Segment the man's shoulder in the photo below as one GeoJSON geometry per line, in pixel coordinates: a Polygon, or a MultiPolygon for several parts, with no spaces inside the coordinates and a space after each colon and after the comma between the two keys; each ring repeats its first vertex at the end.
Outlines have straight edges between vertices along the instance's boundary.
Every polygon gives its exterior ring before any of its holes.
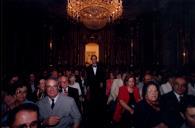
{"type": "Polygon", "coordinates": [[[39,104],[37,105],[42,104],[43,104],[47,102],[48,98],[47,96],[42,99],[36,102],[36,104],[39,104]]]}
{"type": "Polygon", "coordinates": [[[163,95],[161,96],[163,97],[172,97],[174,95],[173,91],[167,93],[163,95]]]}
{"type": "Polygon", "coordinates": [[[161,96],[161,101],[164,102],[171,102],[175,100],[175,95],[173,91],[170,92],[165,94],[161,96]]]}
{"type": "Polygon", "coordinates": [[[59,97],[61,101],[69,102],[73,102],[74,100],[72,97],[61,94],[60,93],[59,97]]]}

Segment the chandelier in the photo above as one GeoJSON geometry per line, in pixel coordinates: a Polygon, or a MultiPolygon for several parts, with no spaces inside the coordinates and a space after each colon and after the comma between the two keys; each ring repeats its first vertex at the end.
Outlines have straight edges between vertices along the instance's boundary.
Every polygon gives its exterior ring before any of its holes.
{"type": "Polygon", "coordinates": [[[122,0],[68,0],[67,9],[67,14],[75,20],[84,24],[87,28],[96,30],[99,29],[103,28],[106,24],[112,22],[117,19],[122,15],[122,0]]]}

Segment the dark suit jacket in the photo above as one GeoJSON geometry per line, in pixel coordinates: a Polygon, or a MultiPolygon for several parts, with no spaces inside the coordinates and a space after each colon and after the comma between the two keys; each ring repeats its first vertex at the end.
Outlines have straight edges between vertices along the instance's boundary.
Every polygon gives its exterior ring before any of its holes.
{"type": "Polygon", "coordinates": [[[177,128],[181,127],[181,126],[183,123],[184,122],[182,116],[180,114],[180,108],[181,106],[176,96],[173,91],[171,92],[170,92],[162,96],[160,102],[162,110],[163,115],[163,119],[166,124],[167,124],[169,128],[177,128]]]}
{"type": "Polygon", "coordinates": [[[90,91],[90,98],[95,99],[93,98],[102,97],[105,93],[105,84],[106,78],[105,80],[105,75],[103,67],[98,64],[97,65],[97,70],[95,75],[93,69],[92,65],[88,66],[90,67],[87,67],[86,71],[87,75],[86,83],[88,87],[89,85],[90,91]],[[100,83],[103,83],[103,88],[100,88],[100,83]]]}
{"type": "Polygon", "coordinates": [[[157,111],[150,106],[145,100],[143,100],[139,102],[135,108],[134,116],[136,117],[134,117],[135,121],[135,128],[150,128],[154,127],[164,121],[162,119],[162,115],[161,111],[157,111]]]}
{"type": "Polygon", "coordinates": [[[70,87],[68,87],[68,96],[72,97],[72,99],[73,97],[75,101],[78,106],[80,106],[79,100],[79,96],[78,89],[70,87]]]}
{"type": "MultiPolygon", "coordinates": [[[[79,105],[79,96],[78,89],[74,88],[68,86],[68,96],[72,97],[72,99],[73,97],[77,105],[79,105]]],[[[62,89],[60,89],[60,92],[62,92],[62,89]]]]}

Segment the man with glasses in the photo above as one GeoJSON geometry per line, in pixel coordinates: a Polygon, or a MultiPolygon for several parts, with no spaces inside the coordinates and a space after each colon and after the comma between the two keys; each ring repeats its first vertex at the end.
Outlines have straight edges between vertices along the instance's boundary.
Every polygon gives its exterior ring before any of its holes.
{"type": "Polygon", "coordinates": [[[180,109],[182,101],[187,95],[187,82],[184,76],[177,76],[174,81],[173,86],[173,91],[170,92],[166,94],[161,97],[161,105],[162,109],[161,109],[163,114],[164,122],[165,123],[171,128],[177,128],[182,126],[184,120],[183,119],[181,115],[180,109]]]}
{"type": "Polygon", "coordinates": [[[22,104],[13,109],[10,113],[9,118],[9,124],[10,128],[39,128],[38,117],[39,117],[38,108],[35,104],[29,103],[24,103],[26,104],[22,104]]]}
{"type": "Polygon", "coordinates": [[[41,124],[42,124],[42,127],[63,128],[78,128],[81,118],[81,116],[77,106],[73,98],[63,95],[65,94],[60,94],[58,88],[58,83],[55,79],[49,78],[46,82],[46,92],[47,96],[41,100],[37,102],[37,104],[39,108],[41,124]]]}

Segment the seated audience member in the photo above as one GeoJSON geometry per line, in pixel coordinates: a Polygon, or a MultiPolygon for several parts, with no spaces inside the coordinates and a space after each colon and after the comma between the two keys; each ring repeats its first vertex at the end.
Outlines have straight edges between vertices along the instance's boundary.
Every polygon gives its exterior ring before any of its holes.
{"type": "Polygon", "coordinates": [[[140,92],[140,96],[142,96],[142,92],[144,92],[142,90],[143,86],[147,84],[148,82],[153,81],[154,81],[154,77],[151,73],[147,72],[146,72],[143,77],[143,81],[142,81],[138,83],[138,87],[140,92]]]}
{"type": "Polygon", "coordinates": [[[22,104],[16,107],[10,112],[9,119],[9,127],[12,128],[39,128],[39,123],[38,119],[39,115],[38,108],[35,104],[27,103],[26,104],[22,104]]]}
{"type": "MultiPolygon", "coordinates": [[[[28,98],[30,99],[33,97],[31,97],[37,88],[37,84],[38,84],[36,80],[36,77],[34,73],[32,73],[29,75],[28,86],[28,98]]],[[[33,100],[34,99],[32,99],[32,100],[33,100]]]]}
{"type": "MultiPolygon", "coordinates": [[[[15,102],[13,104],[14,106],[12,107],[15,107],[21,104],[28,103],[32,103],[33,105],[33,102],[28,100],[27,98],[27,94],[28,90],[25,82],[19,81],[18,81],[12,86],[14,87],[13,90],[15,92],[14,97],[15,95],[15,102]]],[[[9,110],[8,112],[5,116],[4,114],[4,119],[3,117],[5,124],[7,124],[9,112],[10,112],[9,110]]]]}
{"type": "Polygon", "coordinates": [[[40,79],[39,82],[37,89],[35,92],[35,94],[34,94],[36,98],[35,97],[36,101],[40,100],[45,97],[46,93],[45,92],[45,86],[46,82],[45,79],[40,79]]]}
{"type": "Polygon", "coordinates": [[[172,91],[173,82],[174,80],[174,76],[172,75],[171,77],[171,74],[168,78],[167,82],[161,85],[160,88],[161,95],[166,94],[172,91]]]}
{"type": "Polygon", "coordinates": [[[55,70],[52,70],[50,77],[51,78],[55,79],[56,81],[58,78],[58,71],[54,69],[55,70]]]}
{"type": "Polygon", "coordinates": [[[7,119],[10,111],[16,106],[15,102],[16,102],[15,94],[13,90],[9,89],[10,90],[6,89],[8,90],[4,90],[0,93],[2,93],[2,97],[3,101],[1,104],[1,126],[7,126],[8,124],[7,119]]]}
{"type": "Polygon", "coordinates": [[[136,86],[136,82],[135,77],[131,75],[127,75],[124,82],[125,84],[124,86],[120,87],[119,92],[119,94],[117,98],[117,103],[113,118],[114,122],[119,123],[119,124],[122,128],[131,127],[133,124],[133,117],[134,109],[138,101],[140,101],[139,89],[136,86]]]}
{"type": "Polygon", "coordinates": [[[75,74],[75,78],[76,80],[74,81],[78,82],[81,89],[81,92],[83,96],[84,94],[84,89],[82,85],[82,81],[80,71],[77,69],[75,69],[74,74],[75,74]]]}
{"type": "Polygon", "coordinates": [[[20,75],[14,74],[11,78],[9,82],[10,86],[11,85],[18,81],[20,77],[18,76],[20,75]]]}
{"type": "Polygon", "coordinates": [[[66,76],[62,76],[58,78],[58,84],[59,92],[64,94],[67,95],[68,95],[68,83],[69,85],[68,81],[68,77],[66,76]]]}
{"type": "Polygon", "coordinates": [[[183,119],[180,113],[180,104],[182,100],[187,94],[187,84],[186,79],[182,76],[176,76],[175,80],[174,81],[173,87],[173,91],[170,92],[162,96],[160,102],[161,100],[161,105],[163,116],[165,122],[168,126],[170,128],[180,128],[183,123],[183,119]]]}
{"type": "Polygon", "coordinates": [[[160,91],[159,93],[158,85],[154,82],[148,82],[147,84],[143,86],[142,95],[143,93],[143,98],[137,105],[135,109],[134,117],[135,121],[135,128],[167,128],[167,127],[163,122],[159,101],[160,91]]]}
{"type": "Polygon", "coordinates": [[[111,89],[112,84],[114,79],[114,75],[111,71],[109,74],[109,77],[106,81],[106,96],[109,97],[111,89]]]}
{"type": "Polygon", "coordinates": [[[79,105],[79,94],[78,89],[68,86],[69,82],[68,84],[68,77],[64,76],[60,76],[62,77],[59,77],[58,81],[59,83],[58,84],[59,88],[59,92],[63,92],[61,93],[64,94],[73,98],[74,98],[75,102],[76,100],[77,105],[79,105]]]}
{"type": "Polygon", "coordinates": [[[122,85],[123,87],[123,81],[121,75],[121,73],[117,73],[116,79],[114,79],[112,84],[110,94],[108,98],[107,104],[110,104],[111,102],[115,102],[118,95],[119,89],[122,85]]]}
{"type": "Polygon", "coordinates": [[[33,102],[27,99],[28,89],[25,82],[20,81],[18,82],[14,85],[15,87],[14,91],[15,89],[16,104],[15,102],[16,106],[17,106],[21,104],[28,103],[33,103],[33,102]]]}
{"type": "Polygon", "coordinates": [[[190,95],[194,95],[195,97],[195,73],[192,73],[189,79],[188,88],[188,94],[190,95]]]}
{"type": "Polygon", "coordinates": [[[76,82],[76,78],[74,74],[71,74],[69,78],[69,87],[70,87],[74,88],[78,90],[79,96],[83,95],[82,94],[80,86],[78,82],[76,82]]]}
{"type": "Polygon", "coordinates": [[[82,106],[81,107],[81,103],[83,98],[82,97],[82,92],[80,86],[78,82],[76,82],[76,78],[74,74],[71,74],[69,78],[69,86],[68,84],[69,89],[69,93],[71,93],[71,89],[69,88],[72,88],[73,90],[73,88],[77,90],[78,94],[79,95],[75,94],[74,93],[73,97],[75,100],[79,108],[80,111],[82,106]]]}
{"type": "Polygon", "coordinates": [[[1,116],[8,111],[13,109],[15,107],[15,103],[16,99],[14,94],[15,94],[13,90],[11,89],[8,90],[7,88],[6,90],[2,90],[1,93],[3,102],[1,104],[1,116]]]}
{"type": "Polygon", "coordinates": [[[42,127],[46,127],[63,128],[68,128],[72,127],[74,128],[78,128],[80,123],[81,117],[80,113],[76,104],[73,98],[69,97],[59,93],[57,80],[51,78],[46,81],[46,92],[47,96],[39,101],[38,100],[37,104],[39,108],[40,118],[41,123],[42,121],[42,127]]]}
{"type": "Polygon", "coordinates": [[[181,106],[182,116],[184,119],[184,124],[179,128],[195,128],[195,96],[190,95],[185,98],[184,99],[181,106]]]}

